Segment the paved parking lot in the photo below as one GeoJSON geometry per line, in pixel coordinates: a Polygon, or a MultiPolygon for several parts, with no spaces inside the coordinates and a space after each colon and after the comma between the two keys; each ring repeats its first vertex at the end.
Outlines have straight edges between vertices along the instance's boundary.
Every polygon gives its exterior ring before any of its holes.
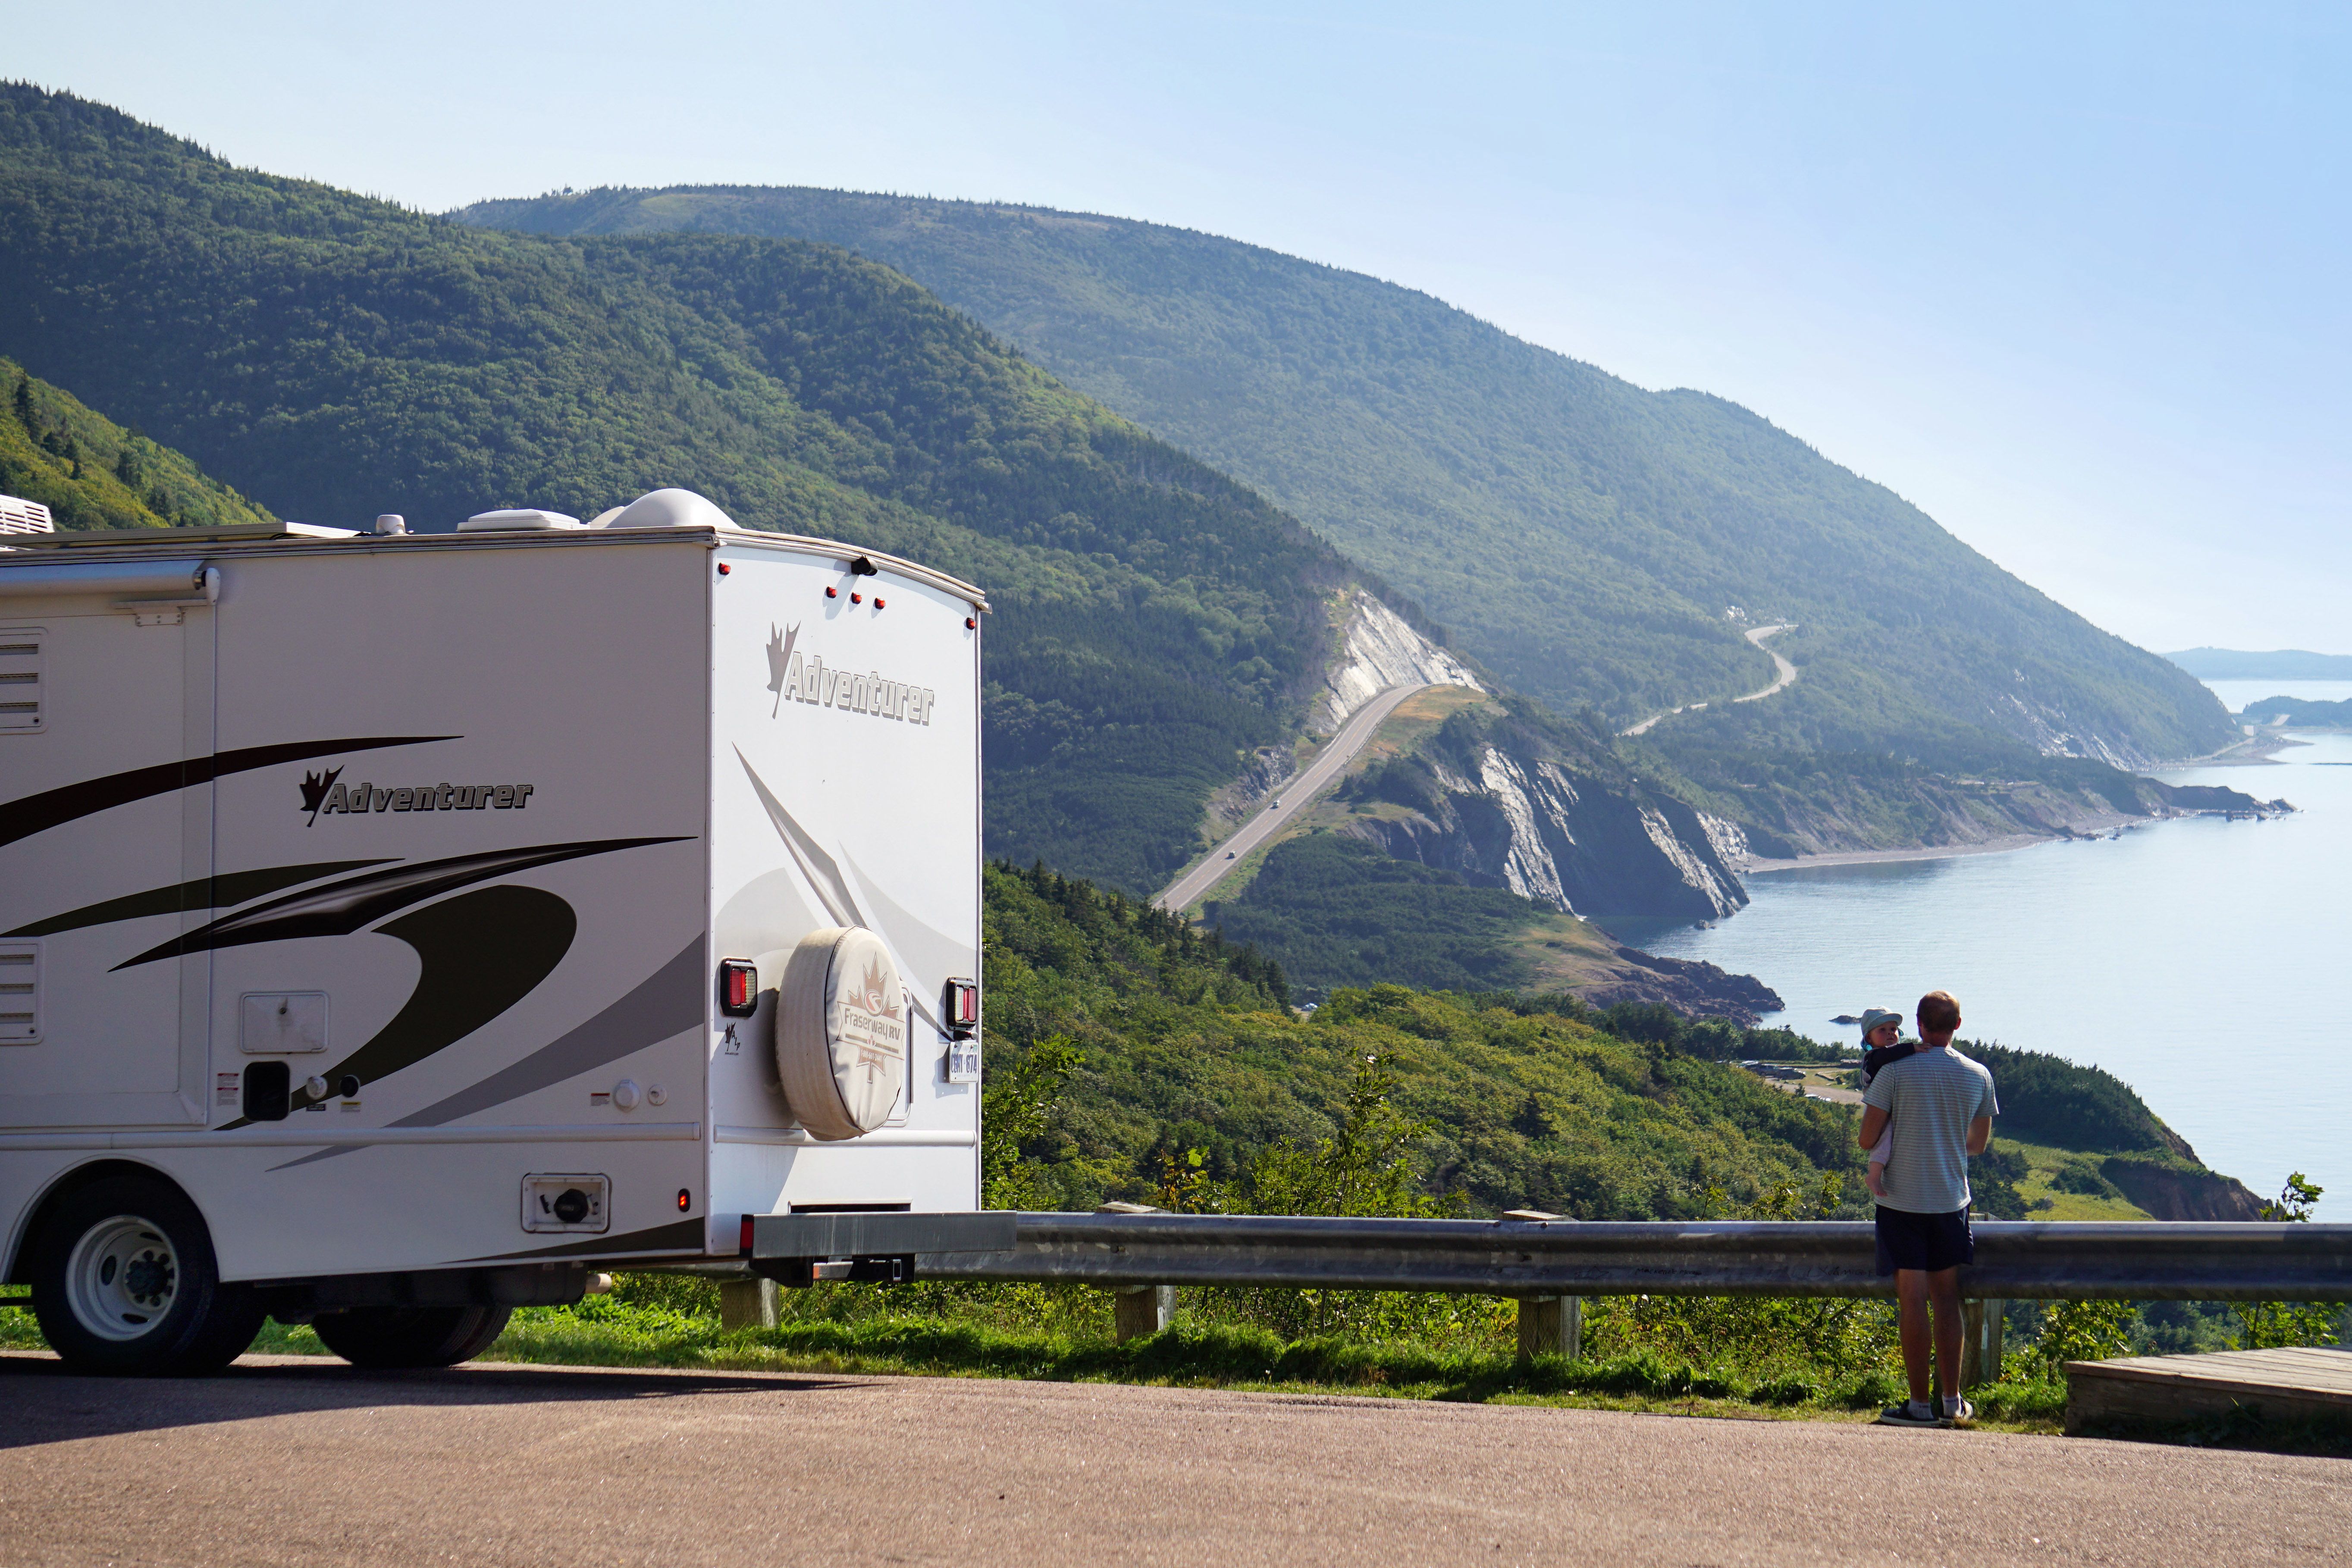
{"type": "Polygon", "coordinates": [[[478,1364],[441,1373],[386,1375],[301,1358],[250,1357],[216,1380],[124,1382],[74,1378],[44,1355],[0,1354],[0,1563],[327,1564],[883,1562],[1163,1563],[1217,1568],[1259,1563],[1468,1562],[2113,1563],[2321,1563],[2352,1557],[2352,1463],[1985,1433],[1899,1431],[1833,1423],[1706,1420],[1551,1409],[991,1381],[583,1370],[478,1364]]]}

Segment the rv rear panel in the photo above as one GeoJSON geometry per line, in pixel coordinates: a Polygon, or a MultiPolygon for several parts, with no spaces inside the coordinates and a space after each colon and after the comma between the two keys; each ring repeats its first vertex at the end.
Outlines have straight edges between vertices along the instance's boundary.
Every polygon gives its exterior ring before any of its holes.
{"type": "Polygon", "coordinates": [[[732,1259],[746,1213],[977,1206],[978,1090],[949,1061],[963,1030],[941,1012],[948,984],[978,977],[978,591],[909,563],[722,526],[346,537],[210,530],[0,553],[0,644],[37,649],[38,725],[0,729],[0,1243],[14,1278],[42,1207],[93,1171],[134,1168],[169,1178],[201,1212],[226,1280],[278,1282],[534,1263],[732,1259]],[[777,1046],[789,1036],[809,1051],[831,1099],[812,1117],[785,1094],[777,1046]],[[756,967],[751,1011],[721,1006],[720,963],[756,967]],[[796,952],[819,988],[786,984],[796,952]]]}

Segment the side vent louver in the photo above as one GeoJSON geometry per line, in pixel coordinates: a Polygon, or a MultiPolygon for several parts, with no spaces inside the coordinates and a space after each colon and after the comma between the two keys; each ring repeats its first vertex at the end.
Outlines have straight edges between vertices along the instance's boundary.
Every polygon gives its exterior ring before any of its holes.
{"type": "Polygon", "coordinates": [[[0,1045],[28,1045],[40,1041],[39,996],[39,945],[36,943],[0,944],[0,1045]]]}
{"type": "Polygon", "coordinates": [[[43,650],[43,635],[37,630],[0,628],[0,733],[39,731],[45,726],[43,650]]]}

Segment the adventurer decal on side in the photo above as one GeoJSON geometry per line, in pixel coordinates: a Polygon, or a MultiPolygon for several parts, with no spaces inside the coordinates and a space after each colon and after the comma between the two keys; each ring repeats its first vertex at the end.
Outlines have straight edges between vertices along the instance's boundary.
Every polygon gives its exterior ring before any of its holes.
{"type": "Polygon", "coordinates": [[[377,786],[371,781],[347,786],[337,780],[340,767],[322,775],[306,773],[300,787],[302,809],[313,823],[320,815],[362,815],[369,813],[527,808],[534,784],[453,784],[446,781],[436,784],[394,787],[377,786]]]}

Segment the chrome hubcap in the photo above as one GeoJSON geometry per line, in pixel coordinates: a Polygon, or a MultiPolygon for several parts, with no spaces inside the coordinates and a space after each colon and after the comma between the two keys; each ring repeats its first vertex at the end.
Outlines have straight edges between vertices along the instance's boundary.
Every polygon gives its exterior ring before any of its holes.
{"type": "Polygon", "coordinates": [[[79,1326],[100,1338],[118,1342],[134,1340],[150,1331],[171,1310],[182,1277],[176,1254],[165,1236],[143,1218],[124,1215],[100,1221],[86,1231],[69,1256],[66,1275],[68,1302],[79,1326]]]}

